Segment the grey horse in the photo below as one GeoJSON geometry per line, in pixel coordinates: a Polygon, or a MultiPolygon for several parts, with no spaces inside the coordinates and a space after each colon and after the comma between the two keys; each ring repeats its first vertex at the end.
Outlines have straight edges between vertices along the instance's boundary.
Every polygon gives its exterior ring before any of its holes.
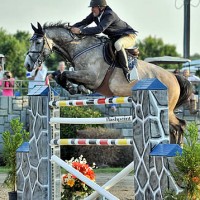
{"type": "MultiPolygon", "coordinates": [[[[56,23],[58,24],[46,24],[42,27],[38,22],[38,28],[32,26],[34,33],[30,48],[25,59],[25,66],[27,70],[31,71],[48,57],[53,50],[60,54],[74,66],[75,70],[73,71],[66,71],[60,79],[64,81],[69,80],[79,84],[83,84],[86,88],[97,91],[106,96],[130,96],[132,87],[138,80],[133,81],[132,83],[128,83],[123,74],[122,69],[118,67],[112,68],[110,66],[104,59],[104,47],[105,43],[102,39],[95,36],[82,37],[80,38],[71,33],[69,24],[56,23]]],[[[176,117],[173,110],[178,107],[188,99],[192,91],[191,88],[191,84],[185,79],[175,75],[158,66],[139,60],[137,68],[140,79],[151,78],[156,78],[166,85],[168,89],[169,115],[169,119],[171,130],[171,143],[182,143],[182,135],[185,125],[185,121],[176,117]]]]}

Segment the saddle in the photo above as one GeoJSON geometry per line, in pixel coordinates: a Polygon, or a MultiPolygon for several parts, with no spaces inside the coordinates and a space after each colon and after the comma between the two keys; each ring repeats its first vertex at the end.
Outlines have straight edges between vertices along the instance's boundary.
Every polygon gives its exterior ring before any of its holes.
{"type": "MultiPolygon", "coordinates": [[[[108,63],[106,64],[113,65],[116,67],[119,67],[119,64],[116,58],[117,58],[116,50],[115,49],[114,45],[112,41],[109,41],[105,43],[104,48],[104,60],[108,63]]],[[[133,59],[137,59],[139,55],[139,48],[135,46],[133,48],[125,49],[126,51],[128,60],[133,59]]]]}
{"type": "MultiPolygon", "coordinates": [[[[110,66],[105,76],[103,81],[100,86],[95,90],[100,93],[104,93],[106,96],[110,97],[114,95],[111,90],[110,91],[109,84],[110,78],[115,68],[121,68],[116,58],[117,57],[115,48],[112,41],[109,41],[105,43],[103,50],[103,54],[105,62],[110,66]]],[[[127,56],[129,64],[129,68],[131,71],[131,73],[135,75],[135,72],[137,75],[137,72],[134,71],[137,69],[133,70],[137,65],[137,59],[139,54],[139,50],[138,47],[134,47],[130,49],[126,49],[127,56]]]]}

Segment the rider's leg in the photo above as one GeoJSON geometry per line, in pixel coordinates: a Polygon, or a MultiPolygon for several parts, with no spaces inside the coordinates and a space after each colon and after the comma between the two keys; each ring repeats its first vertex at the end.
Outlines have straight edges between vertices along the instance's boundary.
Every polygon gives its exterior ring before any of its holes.
{"type": "Polygon", "coordinates": [[[128,63],[127,57],[125,49],[131,47],[135,45],[135,43],[136,35],[132,34],[126,36],[124,36],[117,40],[114,45],[116,50],[117,50],[117,54],[119,62],[119,63],[121,66],[123,70],[125,76],[128,82],[130,82],[130,76],[129,72],[128,63]]]}

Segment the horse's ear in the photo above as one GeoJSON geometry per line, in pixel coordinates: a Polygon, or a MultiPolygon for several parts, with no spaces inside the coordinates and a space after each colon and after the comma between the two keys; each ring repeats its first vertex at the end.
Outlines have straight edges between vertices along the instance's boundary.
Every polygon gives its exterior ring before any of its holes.
{"type": "Polygon", "coordinates": [[[38,30],[43,32],[43,29],[40,23],[38,22],[37,21],[38,30]]]}
{"type": "Polygon", "coordinates": [[[36,31],[37,33],[37,28],[31,23],[31,26],[35,33],[36,31]]]}
{"type": "Polygon", "coordinates": [[[40,23],[38,21],[37,24],[38,28],[37,33],[41,35],[44,35],[43,29],[40,23]]]}

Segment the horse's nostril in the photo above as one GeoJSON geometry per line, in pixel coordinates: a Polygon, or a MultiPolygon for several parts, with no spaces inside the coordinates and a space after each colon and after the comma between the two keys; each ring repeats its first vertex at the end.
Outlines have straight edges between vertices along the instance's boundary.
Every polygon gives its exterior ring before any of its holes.
{"type": "Polygon", "coordinates": [[[32,70],[30,65],[28,63],[26,66],[27,71],[31,72],[32,70]]]}

